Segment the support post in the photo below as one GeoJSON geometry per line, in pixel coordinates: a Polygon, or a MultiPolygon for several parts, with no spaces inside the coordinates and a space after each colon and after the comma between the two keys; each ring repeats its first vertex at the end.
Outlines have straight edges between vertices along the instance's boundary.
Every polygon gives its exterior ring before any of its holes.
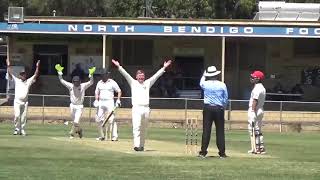
{"type": "MultiPolygon", "coordinates": [[[[9,41],[11,41],[10,36],[7,36],[7,58],[10,62],[11,60],[11,58],[10,54],[11,54],[10,50],[10,46],[11,42],[9,41]]],[[[9,100],[11,98],[9,94],[10,86],[10,84],[9,75],[7,80],[6,87],[6,98],[9,100]]]]}
{"type": "Polygon", "coordinates": [[[223,35],[222,40],[222,46],[221,50],[222,48],[221,55],[221,62],[222,60],[221,67],[221,81],[224,82],[225,80],[225,38],[223,35]]]}
{"type": "Polygon", "coordinates": [[[283,103],[281,100],[280,105],[280,122],[279,131],[282,132],[282,119],[283,107],[283,103]]]}
{"type": "Polygon", "coordinates": [[[103,58],[102,56],[103,60],[103,69],[107,68],[106,67],[106,35],[103,35],[103,56],[102,54],[103,58]]]}

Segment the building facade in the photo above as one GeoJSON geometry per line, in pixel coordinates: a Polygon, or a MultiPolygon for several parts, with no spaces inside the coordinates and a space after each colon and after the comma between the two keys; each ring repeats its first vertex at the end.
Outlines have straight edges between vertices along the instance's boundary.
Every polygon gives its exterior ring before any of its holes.
{"type": "MultiPolygon", "coordinates": [[[[98,74],[104,67],[110,69],[115,80],[117,80],[127,96],[130,92],[125,81],[110,64],[112,58],[118,59],[125,68],[134,76],[136,69],[145,69],[147,76],[151,76],[162,64],[164,60],[173,59],[174,63],[163,78],[159,80],[152,92],[152,96],[158,97],[169,96],[160,89],[164,87],[173,87],[178,95],[188,91],[197,93],[201,90],[198,85],[200,78],[205,68],[210,65],[214,65],[219,69],[223,71],[222,78],[227,84],[232,99],[248,99],[251,89],[248,75],[254,70],[262,70],[266,75],[265,85],[268,93],[278,93],[278,89],[274,88],[281,84],[283,94],[290,94],[292,89],[296,84],[300,84],[303,91],[302,101],[320,101],[320,95],[320,39],[320,24],[316,22],[301,23],[257,21],[178,20],[148,19],[123,19],[83,18],[35,17],[26,17],[24,24],[14,24],[0,23],[0,33],[8,37],[8,54],[13,64],[26,66],[27,71],[32,72],[34,68],[34,63],[37,59],[41,59],[41,76],[33,88],[31,93],[52,94],[66,94],[66,90],[59,83],[54,67],[57,62],[65,67],[64,74],[68,79],[77,65],[85,71],[91,66],[96,65],[98,74]]],[[[94,86],[89,91],[89,95],[93,94],[94,86]]]]}

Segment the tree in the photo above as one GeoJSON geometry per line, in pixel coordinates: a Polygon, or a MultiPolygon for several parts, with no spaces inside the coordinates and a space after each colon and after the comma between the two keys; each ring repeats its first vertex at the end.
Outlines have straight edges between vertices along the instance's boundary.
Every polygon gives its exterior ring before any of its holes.
{"type": "MultiPolygon", "coordinates": [[[[144,15],[146,0],[0,0],[0,15],[4,14],[7,10],[8,6],[20,6],[25,7],[25,11],[26,15],[30,16],[34,15],[39,16],[51,16],[53,10],[56,10],[56,16],[78,16],[101,17],[138,17],[144,15]]],[[[213,18],[220,19],[227,19],[231,18],[236,19],[252,19],[257,6],[258,0],[147,0],[152,4],[150,5],[152,12],[150,16],[160,18],[205,18],[209,19],[213,18]]],[[[313,3],[320,3],[320,0],[288,0],[285,2],[300,2],[313,3]]]]}
{"type": "Polygon", "coordinates": [[[212,6],[210,6],[210,2],[213,0],[156,0],[152,3],[155,8],[153,11],[155,17],[170,18],[174,17],[177,18],[210,18],[214,17],[214,12],[212,6]]]}
{"type": "Polygon", "coordinates": [[[1,15],[0,20],[3,20],[3,18],[5,14],[7,11],[8,5],[8,1],[0,1],[0,17],[1,15]]]}
{"type": "Polygon", "coordinates": [[[235,3],[234,8],[234,12],[233,17],[236,18],[248,19],[252,19],[256,10],[256,0],[239,0],[235,3]]]}
{"type": "Polygon", "coordinates": [[[119,0],[113,0],[111,4],[111,10],[112,8],[111,16],[116,17],[138,17],[143,15],[144,0],[125,0],[127,1],[119,0]]]}

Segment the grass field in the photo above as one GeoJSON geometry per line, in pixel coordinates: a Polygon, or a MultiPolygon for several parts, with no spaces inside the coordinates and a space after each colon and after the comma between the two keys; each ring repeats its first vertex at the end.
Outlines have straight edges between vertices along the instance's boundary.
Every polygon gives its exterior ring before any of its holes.
{"type": "Polygon", "coordinates": [[[96,132],[96,126],[84,126],[84,138],[71,140],[66,136],[70,126],[60,125],[48,125],[28,124],[26,137],[12,135],[12,124],[0,123],[0,179],[75,179],[145,179],[234,179],[257,179],[261,180],[266,179],[320,179],[320,136],[320,132],[300,133],[286,133],[264,132],[268,155],[250,155],[246,153],[249,147],[249,138],[246,131],[226,131],[226,143],[227,153],[230,157],[226,159],[218,159],[217,154],[214,135],[211,142],[209,157],[204,160],[184,153],[185,129],[149,128],[145,152],[136,152],[132,151],[131,127],[120,127],[120,140],[116,142],[95,142],[96,132]]]}

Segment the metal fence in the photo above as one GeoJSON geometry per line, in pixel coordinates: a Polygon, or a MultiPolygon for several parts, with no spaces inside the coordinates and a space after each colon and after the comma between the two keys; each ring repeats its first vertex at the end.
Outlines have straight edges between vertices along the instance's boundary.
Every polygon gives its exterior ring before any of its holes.
{"type": "MultiPolygon", "coordinates": [[[[281,101],[266,101],[264,106],[265,110],[265,114],[264,123],[276,126],[281,131],[283,130],[283,126],[290,124],[299,124],[315,126],[319,126],[320,120],[320,102],[281,101]]],[[[154,121],[159,121],[164,120],[171,123],[180,123],[183,127],[183,124],[188,118],[195,117],[202,121],[202,117],[203,99],[173,98],[150,98],[150,107],[153,112],[158,112],[158,114],[153,116],[154,121]]],[[[30,94],[28,101],[30,106],[28,115],[29,119],[40,120],[44,123],[46,120],[63,119],[70,120],[70,114],[68,109],[70,102],[70,97],[67,95],[50,95],[30,94]],[[58,111],[59,108],[66,110],[58,111]]],[[[247,118],[248,100],[229,100],[228,106],[226,109],[226,122],[229,124],[228,129],[237,129],[246,128],[247,118]]],[[[83,117],[84,121],[93,122],[96,110],[93,106],[94,96],[85,96],[84,103],[85,111],[83,117]]],[[[0,119],[4,120],[13,117],[13,107],[12,111],[8,110],[13,104],[12,96],[9,101],[0,107],[0,119]]],[[[123,109],[131,109],[131,98],[127,97],[123,97],[121,100],[123,109]]],[[[123,119],[130,120],[130,117],[122,116],[123,119]]],[[[0,94],[1,98],[6,97],[6,94],[0,94]]]]}

